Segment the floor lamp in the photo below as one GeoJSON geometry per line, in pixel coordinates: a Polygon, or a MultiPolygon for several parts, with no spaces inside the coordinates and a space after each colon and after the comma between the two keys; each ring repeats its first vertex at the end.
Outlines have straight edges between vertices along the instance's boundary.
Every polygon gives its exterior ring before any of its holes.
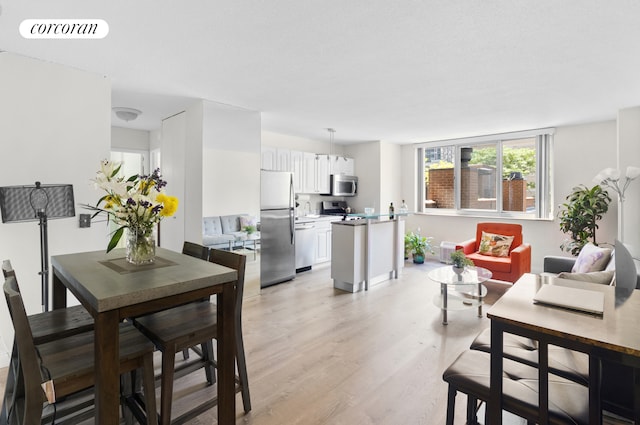
{"type": "Polygon", "coordinates": [[[621,175],[620,171],[612,168],[606,168],[601,171],[594,177],[593,182],[606,188],[610,188],[618,194],[618,199],[619,203],[618,207],[619,211],[618,230],[618,239],[622,242],[624,242],[624,207],[625,193],[631,181],[640,176],[640,168],[631,166],[628,166],[626,170],[624,183],[621,180],[621,175]]]}
{"type": "Polygon", "coordinates": [[[75,216],[73,186],[68,184],[54,185],[42,185],[39,181],[32,186],[16,186],[0,187],[0,208],[3,223],[31,221],[38,221],[40,228],[41,260],[41,277],[42,305],[43,311],[49,311],[49,269],[47,219],[71,217],[75,216]]]}

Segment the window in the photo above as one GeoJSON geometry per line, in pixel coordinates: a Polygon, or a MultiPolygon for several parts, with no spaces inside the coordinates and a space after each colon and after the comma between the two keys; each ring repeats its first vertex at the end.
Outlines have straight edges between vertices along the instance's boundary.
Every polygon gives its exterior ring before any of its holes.
{"type": "Polygon", "coordinates": [[[553,131],[548,129],[538,131],[524,132],[420,144],[418,148],[419,156],[418,166],[421,179],[419,186],[419,199],[423,199],[422,212],[432,212],[446,210],[467,214],[544,218],[552,218],[550,187],[550,147],[553,131]]]}

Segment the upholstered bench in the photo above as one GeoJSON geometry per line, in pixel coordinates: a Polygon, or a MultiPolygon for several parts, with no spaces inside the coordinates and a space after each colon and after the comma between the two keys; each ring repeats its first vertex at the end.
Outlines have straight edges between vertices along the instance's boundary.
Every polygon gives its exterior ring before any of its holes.
{"type": "MultiPolygon", "coordinates": [[[[552,345],[548,345],[548,361],[549,371],[554,374],[584,385],[588,385],[589,373],[589,360],[587,354],[552,345]]],[[[538,352],[536,342],[530,339],[512,334],[505,333],[503,337],[503,356],[510,359],[521,362],[534,367],[538,368],[538,352]]],[[[487,328],[478,335],[472,343],[470,349],[490,353],[491,349],[490,340],[490,328],[487,328]]]]}
{"type": "MultiPolygon", "coordinates": [[[[467,424],[477,424],[476,413],[478,400],[486,402],[490,395],[490,354],[479,351],[469,350],[462,353],[443,373],[443,379],[449,384],[447,407],[447,425],[454,425],[455,397],[458,391],[467,394],[467,424]]],[[[503,363],[503,409],[523,418],[530,423],[536,423],[538,419],[538,402],[539,398],[538,387],[538,369],[504,358],[503,363]]],[[[589,424],[588,412],[588,388],[555,375],[549,374],[549,403],[549,424],[589,424]]]]}

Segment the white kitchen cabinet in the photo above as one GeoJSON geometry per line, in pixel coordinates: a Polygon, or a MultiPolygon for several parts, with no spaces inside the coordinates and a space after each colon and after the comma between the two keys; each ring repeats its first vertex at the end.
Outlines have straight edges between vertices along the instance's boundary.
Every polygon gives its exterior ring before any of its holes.
{"type": "Polygon", "coordinates": [[[276,148],[266,146],[262,146],[261,151],[261,168],[265,170],[277,170],[277,155],[276,148]]]}
{"type": "Polygon", "coordinates": [[[302,193],[317,193],[316,190],[317,186],[316,181],[316,160],[317,154],[305,152],[303,155],[303,184],[302,193]]]}
{"type": "Polygon", "coordinates": [[[331,167],[330,174],[334,174],[355,175],[354,159],[336,155],[332,155],[330,158],[331,167]]]}
{"type": "Polygon", "coordinates": [[[291,155],[291,151],[288,149],[271,147],[267,146],[262,146],[261,151],[261,168],[265,170],[282,171],[292,171],[291,155]]]}
{"type": "Polygon", "coordinates": [[[330,176],[331,172],[330,167],[330,158],[326,155],[318,155],[316,174],[317,174],[317,185],[318,193],[323,194],[330,194],[330,176]]]}
{"type": "Polygon", "coordinates": [[[291,166],[291,151],[288,149],[278,148],[276,149],[277,163],[277,171],[292,171],[291,166]]]}
{"type": "Polygon", "coordinates": [[[303,181],[303,193],[307,193],[326,194],[330,193],[330,162],[328,156],[325,154],[319,154],[307,153],[305,152],[303,156],[303,172],[304,176],[303,181]]]}
{"type": "Polygon", "coordinates": [[[319,264],[327,262],[331,260],[332,226],[331,221],[318,221],[315,223],[316,227],[315,259],[314,264],[319,264]]]}
{"type": "Polygon", "coordinates": [[[305,152],[290,150],[290,171],[293,172],[294,192],[297,193],[304,193],[304,176],[305,178],[304,169],[305,164],[304,161],[305,152]]]}

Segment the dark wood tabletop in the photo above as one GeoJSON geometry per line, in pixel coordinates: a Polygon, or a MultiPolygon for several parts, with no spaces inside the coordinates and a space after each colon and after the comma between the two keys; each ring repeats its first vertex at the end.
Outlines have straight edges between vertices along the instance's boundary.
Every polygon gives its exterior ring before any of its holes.
{"type": "Polygon", "coordinates": [[[119,376],[111,371],[118,369],[118,322],[126,318],[161,310],[216,294],[218,307],[218,333],[221,337],[218,346],[219,369],[218,392],[219,396],[218,424],[235,424],[234,360],[234,283],[238,278],[235,270],[158,247],[154,264],[137,266],[126,263],[124,249],[114,250],[108,254],[102,251],[52,256],[51,261],[53,272],[53,308],[66,308],[66,289],[70,290],[95,319],[96,347],[95,353],[96,369],[96,424],[118,424],[119,376]]]}

